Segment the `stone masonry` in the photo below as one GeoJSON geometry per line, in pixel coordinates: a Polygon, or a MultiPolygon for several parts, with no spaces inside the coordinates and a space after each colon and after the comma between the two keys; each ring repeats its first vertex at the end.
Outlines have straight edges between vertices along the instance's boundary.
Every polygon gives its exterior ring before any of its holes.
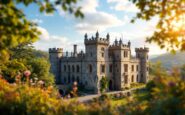
{"type": "Polygon", "coordinates": [[[122,88],[129,87],[131,83],[138,82],[146,83],[148,81],[149,73],[148,56],[149,48],[143,47],[145,48],[135,48],[136,55],[134,58],[131,54],[131,45],[130,40],[127,44],[123,44],[121,38],[118,42],[117,38],[114,43],[110,46],[110,37],[108,33],[105,39],[100,37],[98,31],[94,37],[88,38],[87,34],[84,35],[85,52],[82,51],[78,52],[77,49],[77,45],[74,45],[74,52],[63,52],[63,49],[59,48],[50,48],[49,53],[51,65],[51,70],[55,76],[56,84],[68,85],[72,84],[75,80],[80,85],[84,86],[86,89],[94,91],[97,94],[100,88],[99,83],[102,77],[107,77],[109,84],[109,90],[121,90],[122,88]]]}

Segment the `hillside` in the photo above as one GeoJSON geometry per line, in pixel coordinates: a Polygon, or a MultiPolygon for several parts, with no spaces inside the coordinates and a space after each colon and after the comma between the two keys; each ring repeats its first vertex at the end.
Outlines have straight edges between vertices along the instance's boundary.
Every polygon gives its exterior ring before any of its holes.
{"type": "Polygon", "coordinates": [[[164,68],[165,67],[167,69],[169,69],[174,66],[180,66],[184,64],[185,64],[185,52],[177,52],[176,54],[172,54],[168,53],[160,55],[149,60],[154,63],[158,61],[160,61],[164,68]]]}

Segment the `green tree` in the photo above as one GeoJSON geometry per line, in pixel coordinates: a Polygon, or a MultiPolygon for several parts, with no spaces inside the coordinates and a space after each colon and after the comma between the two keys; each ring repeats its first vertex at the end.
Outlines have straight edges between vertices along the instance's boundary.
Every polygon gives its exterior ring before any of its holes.
{"type": "Polygon", "coordinates": [[[133,22],[137,19],[149,20],[154,17],[158,17],[159,19],[157,26],[156,24],[156,29],[152,36],[147,38],[147,42],[155,42],[162,48],[167,48],[167,50],[175,51],[173,50],[177,48],[178,48],[181,50],[185,50],[185,11],[184,7],[185,1],[183,0],[129,0],[131,1],[136,5],[139,10],[139,11],[136,16],[132,21],[133,22]]]}
{"type": "Polygon", "coordinates": [[[50,73],[50,65],[48,61],[46,59],[42,58],[35,58],[33,59],[28,61],[27,64],[28,67],[32,74],[31,73],[31,78],[35,78],[36,76],[39,80],[43,80],[44,81],[46,85],[52,85],[54,82],[54,78],[53,74],[50,73]]]}
{"type": "Polygon", "coordinates": [[[23,11],[17,7],[17,4],[22,4],[26,6],[30,5],[31,4],[36,4],[39,6],[40,12],[52,13],[53,12],[56,10],[55,6],[61,6],[61,7],[64,11],[69,12],[73,14],[77,17],[83,17],[83,15],[80,10],[80,7],[76,7],[75,3],[76,4],[78,0],[55,0],[51,2],[48,0],[0,0],[0,26],[0,59],[2,63],[5,60],[9,59],[10,53],[10,49],[14,48],[21,44],[30,43],[32,43],[38,40],[38,35],[41,33],[37,30],[36,25],[37,24],[30,22],[32,21],[27,20],[23,11]]]}
{"type": "Polygon", "coordinates": [[[100,81],[100,91],[101,93],[105,92],[108,87],[108,81],[106,77],[102,77],[102,79],[100,81]]]}

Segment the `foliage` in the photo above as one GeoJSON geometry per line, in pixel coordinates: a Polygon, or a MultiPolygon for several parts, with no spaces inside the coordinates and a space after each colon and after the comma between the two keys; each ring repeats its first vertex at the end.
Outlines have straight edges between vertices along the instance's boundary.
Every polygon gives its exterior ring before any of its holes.
{"type": "Polygon", "coordinates": [[[32,73],[31,78],[35,78],[36,76],[39,80],[43,80],[46,84],[46,85],[50,85],[54,83],[54,77],[50,72],[50,65],[48,61],[46,59],[42,58],[35,58],[30,60],[27,62],[27,65],[29,69],[30,69],[32,73]]]}
{"type": "Polygon", "coordinates": [[[145,89],[142,93],[140,91],[140,94],[136,95],[136,97],[131,100],[130,100],[129,104],[124,106],[122,109],[122,111],[126,112],[128,114],[150,114],[154,115],[171,114],[184,114],[185,112],[185,100],[184,102],[185,96],[185,92],[184,94],[185,86],[185,82],[176,77],[172,77],[168,76],[169,77],[155,77],[153,81],[150,81],[147,85],[145,89]]]}
{"type": "Polygon", "coordinates": [[[181,65],[180,72],[181,70],[181,75],[182,79],[184,79],[185,81],[185,63],[182,67],[181,65]]]}
{"type": "Polygon", "coordinates": [[[41,33],[37,30],[36,25],[37,24],[30,22],[32,21],[27,20],[22,10],[17,7],[17,4],[21,4],[20,3],[26,6],[27,6],[34,3],[38,5],[41,13],[42,12],[51,13],[56,10],[56,6],[62,6],[60,7],[64,10],[62,11],[67,11],[73,14],[77,17],[83,17],[83,15],[80,10],[80,7],[75,7],[77,2],[77,0],[56,0],[52,2],[51,2],[47,0],[40,1],[36,0],[0,0],[0,26],[0,58],[1,62],[2,62],[9,59],[10,53],[10,49],[14,48],[22,44],[32,43],[38,40],[38,35],[41,33]]]}
{"type": "Polygon", "coordinates": [[[152,17],[158,17],[159,19],[157,26],[156,24],[156,29],[152,36],[148,38],[147,37],[147,42],[155,42],[162,48],[167,48],[167,50],[169,50],[173,51],[177,48],[182,49],[180,50],[185,50],[185,27],[184,29],[185,24],[184,19],[185,21],[185,11],[184,7],[185,1],[183,0],[129,0],[131,1],[136,5],[139,10],[139,11],[136,16],[132,21],[133,23],[137,18],[145,20],[151,20],[152,17]]]}
{"type": "Polygon", "coordinates": [[[63,114],[61,115],[77,114],[82,115],[80,114],[86,115],[99,114],[103,114],[112,115],[118,113],[109,105],[112,104],[108,101],[104,101],[103,103],[93,102],[87,105],[82,103],[80,103],[74,100],[64,100],[60,98],[58,93],[55,89],[50,86],[49,87],[41,88],[40,89],[39,84],[35,86],[30,86],[26,84],[10,84],[4,80],[0,78],[0,109],[1,115],[22,115],[26,114],[33,115],[58,115],[63,114]]]}
{"type": "Polygon", "coordinates": [[[100,81],[100,92],[102,93],[107,90],[108,86],[108,81],[106,77],[102,77],[102,79],[100,81]]]}
{"type": "Polygon", "coordinates": [[[50,70],[50,64],[48,60],[48,55],[44,52],[39,51],[35,50],[31,47],[26,45],[27,46],[22,46],[17,48],[17,47],[13,49],[12,48],[12,52],[11,59],[0,64],[1,72],[0,72],[5,78],[7,80],[10,82],[11,82],[15,81],[15,77],[20,73],[28,69],[29,70],[32,72],[31,77],[32,79],[36,77],[40,80],[41,80],[45,81],[46,85],[50,85],[54,83],[54,78],[53,74],[51,74],[49,70],[50,70]]]}
{"type": "Polygon", "coordinates": [[[150,73],[150,75],[155,76],[166,76],[167,74],[166,70],[164,70],[166,69],[162,67],[161,62],[157,61],[159,62],[154,63],[150,63],[149,69],[150,73]]]}

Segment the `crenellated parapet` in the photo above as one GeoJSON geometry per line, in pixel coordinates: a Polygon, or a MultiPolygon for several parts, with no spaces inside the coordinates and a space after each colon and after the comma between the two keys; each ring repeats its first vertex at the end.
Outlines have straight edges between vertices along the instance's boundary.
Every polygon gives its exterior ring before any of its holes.
{"type": "Polygon", "coordinates": [[[128,44],[124,44],[120,38],[119,42],[116,38],[113,44],[109,46],[109,48],[114,49],[129,49],[130,47],[130,43],[128,41],[128,44]]]}
{"type": "Polygon", "coordinates": [[[63,49],[61,48],[49,48],[49,53],[62,53],[63,51],[63,49]]]}
{"type": "Polygon", "coordinates": [[[99,37],[99,33],[97,32],[94,38],[94,36],[93,36],[90,38],[89,39],[87,34],[85,34],[84,39],[85,37],[84,41],[85,45],[96,44],[100,44],[109,45],[109,39],[110,37],[108,33],[106,37],[107,38],[103,38],[99,37]]]}
{"type": "Polygon", "coordinates": [[[149,48],[145,47],[144,48],[142,47],[138,48],[135,48],[135,51],[138,52],[149,52],[149,48]]]}

